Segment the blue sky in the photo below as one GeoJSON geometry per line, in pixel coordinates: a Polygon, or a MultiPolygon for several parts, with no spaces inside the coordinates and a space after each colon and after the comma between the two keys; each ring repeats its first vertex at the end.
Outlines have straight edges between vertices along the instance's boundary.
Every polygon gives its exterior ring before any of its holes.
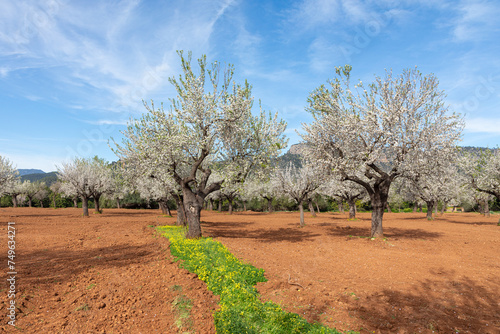
{"type": "Polygon", "coordinates": [[[450,110],[465,114],[466,125],[462,145],[496,147],[500,141],[500,1],[398,1],[394,0],[364,1],[330,0],[272,1],[68,1],[64,0],[20,1],[0,0],[0,155],[5,156],[19,168],[38,168],[48,172],[76,156],[87,157],[98,155],[110,161],[117,159],[108,146],[109,137],[119,140],[128,120],[139,117],[144,111],[141,99],[168,103],[174,92],[167,78],[181,73],[176,50],[192,50],[194,59],[205,53],[209,60],[235,64],[237,82],[246,79],[253,85],[253,94],[266,110],[275,111],[288,123],[287,133],[292,145],[300,140],[294,131],[312,119],[304,110],[309,92],[333,76],[335,66],[352,64],[354,78],[367,82],[391,69],[396,73],[416,66],[425,74],[433,73],[440,79],[440,88],[446,92],[450,110]]]}

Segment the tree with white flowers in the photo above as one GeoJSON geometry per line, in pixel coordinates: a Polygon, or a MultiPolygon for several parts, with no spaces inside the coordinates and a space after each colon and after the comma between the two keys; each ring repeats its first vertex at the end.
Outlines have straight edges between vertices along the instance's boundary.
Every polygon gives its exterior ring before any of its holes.
{"type": "MultiPolygon", "coordinates": [[[[28,200],[28,204],[30,208],[32,207],[32,203],[33,199],[42,199],[46,197],[48,193],[46,190],[46,186],[45,183],[36,182],[32,182],[28,180],[25,180],[21,185],[21,192],[28,200]]],[[[43,208],[43,203],[42,206],[43,208]]]]}
{"type": "Polygon", "coordinates": [[[200,214],[206,197],[211,193],[220,189],[223,182],[243,181],[251,171],[268,165],[271,158],[277,156],[286,143],[284,135],[286,124],[278,118],[261,110],[255,117],[252,113],[253,99],[251,95],[251,88],[248,83],[236,84],[233,80],[233,67],[229,65],[223,70],[220,63],[215,62],[208,66],[205,55],[198,60],[199,73],[196,73],[192,65],[190,53],[185,57],[183,52],[179,52],[183,74],[169,79],[177,91],[177,96],[170,99],[171,105],[169,109],[155,108],[153,102],[144,104],[147,112],[142,118],[133,121],[123,133],[125,138],[121,146],[116,144],[115,152],[123,161],[140,160],[147,166],[146,170],[166,170],[182,190],[184,210],[187,216],[188,230],[186,237],[191,238],[201,237],[200,214]],[[225,179],[213,182],[210,180],[213,170],[219,170],[225,179]]]}
{"type": "Polygon", "coordinates": [[[0,157],[0,196],[1,196],[6,193],[7,189],[10,188],[18,177],[18,171],[13,167],[12,163],[8,159],[1,156],[0,157]]]}
{"type": "Polygon", "coordinates": [[[4,194],[11,196],[13,205],[14,209],[15,208],[19,205],[18,196],[23,193],[22,184],[19,178],[17,178],[13,181],[8,183],[6,187],[4,189],[4,194]]]}
{"type": "Polygon", "coordinates": [[[460,160],[460,167],[466,178],[468,185],[476,190],[496,197],[500,202],[500,149],[498,148],[495,150],[483,150],[478,153],[464,153],[460,160]]]}
{"type": "Polygon", "coordinates": [[[272,200],[278,196],[277,185],[273,180],[272,176],[276,173],[277,169],[271,169],[264,175],[258,176],[254,176],[246,181],[244,185],[244,195],[247,200],[254,198],[260,198],[266,200],[267,204],[267,212],[273,212],[272,200]]]}
{"type": "Polygon", "coordinates": [[[340,200],[340,202],[345,201],[348,203],[349,209],[349,219],[354,219],[356,216],[356,201],[364,198],[367,194],[365,188],[358,184],[354,182],[348,180],[344,181],[340,180],[338,176],[332,176],[325,185],[322,186],[320,193],[340,200]]]}
{"type": "Polygon", "coordinates": [[[305,227],[303,205],[324,182],[324,175],[316,168],[315,168],[310,164],[305,164],[300,168],[295,167],[291,162],[290,164],[285,170],[277,170],[274,178],[280,193],[286,194],[297,202],[300,212],[300,226],[305,227]]]}
{"type": "Polygon", "coordinates": [[[438,89],[438,79],[432,75],[423,76],[417,69],[404,70],[400,76],[393,76],[391,71],[386,72],[385,78],[376,77],[374,82],[366,87],[361,81],[353,87],[350,85],[351,66],[336,67],[336,78],[314,90],[309,96],[307,109],[314,118],[313,124],[303,125],[304,133],[301,135],[307,145],[307,154],[310,159],[340,174],[343,180],[349,180],[357,183],[365,188],[370,198],[372,206],[371,237],[383,237],[382,223],[391,184],[395,179],[413,170],[419,160],[434,157],[447,156],[447,152],[454,150],[463,128],[463,123],[459,115],[449,113],[444,104],[444,93],[438,89]]]}
{"type": "Polygon", "coordinates": [[[88,159],[82,158],[75,158],[71,163],[63,163],[62,167],[58,168],[59,179],[66,184],[67,193],[76,194],[82,199],[83,216],[88,216],[88,199],[94,198],[95,212],[98,213],[102,212],[99,206],[99,201],[102,195],[108,193],[112,190],[112,178],[111,171],[106,160],[96,157],[88,159]]]}

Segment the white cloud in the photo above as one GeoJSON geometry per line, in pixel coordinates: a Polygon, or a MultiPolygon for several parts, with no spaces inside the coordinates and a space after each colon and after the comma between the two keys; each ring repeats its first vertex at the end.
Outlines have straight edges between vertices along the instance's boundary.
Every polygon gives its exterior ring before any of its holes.
{"type": "MultiPolygon", "coordinates": [[[[61,89],[77,96],[73,104],[84,105],[87,110],[113,108],[118,111],[124,111],[123,105],[130,106],[129,100],[135,101],[131,109],[135,109],[142,99],[149,99],[153,93],[167,85],[167,78],[175,73],[172,64],[178,65],[177,49],[193,50],[195,57],[206,51],[215,24],[235,1],[227,0],[216,2],[192,1],[155,5],[156,12],[151,15],[150,8],[145,9],[140,7],[151,5],[135,0],[116,3],[99,2],[91,6],[81,3],[60,3],[56,0],[45,2],[8,2],[0,15],[0,56],[10,57],[9,67],[0,67],[0,77],[6,77],[9,72],[24,68],[50,69],[45,74],[62,85],[61,89]]],[[[35,93],[27,92],[29,96],[35,93]]]]}
{"type": "Polygon", "coordinates": [[[480,133],[486,133],[500,135],[500,119],[484,118],[474,118],[466,120],[466,124],[465,129],[467,132],[480,133]]]}
{"type": "Polygon", "coordinates": [[[498,23],[498,17],[500,14],[500,7],[498,2],[486,1],[462,1],[459,7],[459,15],[454,23],[453,31],[453,35],[456,41],[462,42],[465,41],[476,41],[492,34],[498,34],[500,30],[500,27],[498,23]]]}

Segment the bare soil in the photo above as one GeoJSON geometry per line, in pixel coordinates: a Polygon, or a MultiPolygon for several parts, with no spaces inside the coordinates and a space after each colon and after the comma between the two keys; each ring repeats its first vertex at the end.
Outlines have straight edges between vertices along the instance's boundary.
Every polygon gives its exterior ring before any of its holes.
{"type": "MultiPolygon", "coordinates": [[[[347,214],[323,213],[314,218],[306,213],[306,227],[299,228],[299,213],[222,213],[202,211],[203,233],[222,242],[239,258],[265,270],[268,282],[257,285],[263,300],[271,300],[311,321],[317,321],[340,330],[355,330],[364,333],[500,333],[500,229],[497,215],[487,218],[475,213],[446,213],[432,221],[427,221],[424,213],[385,213],[384,218],[385,239],[369,239],[370,213],[359,213],[357,220],[347,220],[347,214]]],[[[17,233],[16,238],[17,301],[18,305],[17,331],[7,324],[7,289],[3,287],[0,308],[2,316],[0,331],[36,333],[182,333],[187,331],[199,333],[215,333],[211,314],[217,307],[217,300],[195,276],[178,267],[168,252],[168,241],[154,236],[151,225],[174,224],[175,218],[165,218],[156,210],[106,210],[100,215],[92,214],[90,218],[81,218],[81,209],[55,209],[1,208],[0,213],[1,232],[0,249],[5,269],[7,258],[7,221],[15,221],[17,233]],[[179,329],[176,324],[177,315],[171,305],[180,293],[193,301],[192,320],[189,328],[179,329]]]]}

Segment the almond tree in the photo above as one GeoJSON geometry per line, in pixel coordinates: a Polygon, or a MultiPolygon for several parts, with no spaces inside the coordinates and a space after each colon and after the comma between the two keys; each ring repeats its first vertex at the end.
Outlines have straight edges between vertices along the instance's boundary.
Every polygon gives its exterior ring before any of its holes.
{"type": "Polygon", "coordinates": [[[278,170],[274,177],[274,183],[275,181],[280,192],[289,196],[297,202],[300,212],[300,226],[305,227],[303,205],[324,182],[322,173],[310,164],[306,164],[301,168],[297,168],[291,163],[285,170],[278,170]]]}
{"type": "Polygon", "coordinates": [[[62,183],[58,180],[57,182],[53,183],[50,187],[52,198],[52,203],[55,210],[57,207],[56,199],[58,195],[62,193],[63,191],[62,187],[62,183]]]}
{"type": "Polygon", "coordinates": [[[18,177],[18,171],[14,168],[12,164],[8,159],[1,156],[0,157],[0,196],[1,196],[5,193],[8,188],[12,186],[12,185],[18,177]]]}
{"type": "Polygon", "coordinates": [[[277,197],[278,193],[277,184],[276,182],[272,182],[272,175],[276,173],[278,170],[273,170],[269,172],[271,176],[259,177],[261,178],[255,177],[248,185],[248,190],[253,196],[262,198],[267,201],[267,211],[271,213],[274,211],[272,203],[275,198],[277,197]]]}
{"type": "Polygon", "coordinates": [[[13,206],[15,209],[18,205],[18,196],[22,194],[23,192],[21,180],[17,178],[13,181],[8,183],[4,191],[4,193],[12,197],[13,206]]]}
{"type": "MultiPolygon", "coordinates": [[[[31,209],[32,205],[32,202],[34,198],[40,199],[40,196],[43,200],[47,195],[47,193],[45,189],[46,187],[45,183],[36,182],[32,182],[28,180],[25,180],[21,185],[21,192],[28,200],[28,204],[31,209]]],[[[42,206],[43,208],[43,203],[42,206]]]]}
{"type": "Polygon", "coordinates": [[[480,192],[495,196],[500,202],[500,148],[495,150],[483,150],[479,153],[464,154],[460,159],[460,167],[466,178],[468,185],[480,192]]]}
{"type": "Polygon", "coordinates": [[[97,157],[89,159],[75,158],[71,163],[63,163],[61,168],[57,167],[60,180],[65,183],[66,192],[72,194],[77,194],[82,200],[83,215],[88,217],[88,200],[93,197],[97,214],[102,212],[99,206],[100,197],[110,191],[112,186],[111,171],[106,161],[97,157]]]}
{"type": "Polygon", "coordinates": [[[415,168],[415,161],[434,156],[438,157],[453,149],[461,134],[463,123],[457,113],[449,114],[443,102],[444,93],[438,89],[438,80],[432,75],[423,76],[417,69],[406,70],[398,77],[393,76],[391,72],[386,72],[385,78],[376,77],[374,82],[366,87],[361,81],[351,91],[350,78],[351,66],[336,68],[336,78],[314,90],[309,97],[307,110],[313,115],[314,123],[303,126],[305,133],[301,135],[307,145],[307,154],[311,160],[319,163],[341,175],[343,179],[358,183],[365,188],[370,197],[372,208],[371,237],[383,237],[382,223],[391,184],[396,178],[415,168]]]}
{"type": "Polygon", "coordinates": [[[349,219],[354,219],[356,215],[356,201],[364,198],[367,194],[365,188],[358,184],[354,182],[346,180],[347,181],[341,181],[338,177],[334,176],[321,188],[320,193],[340,200],[340,202],[346,201],[349,206],[349,219]]]}
{"type": "Polygon", "coordinates": [[[191,53],[185,58],[183,52],[179,52],[183,74],[177,78],[169,78],[177,92],[176,98],[170,98],[171,106],[167,111],[162,106],[156,110],[153,102],[144,104],[147,112],[141,119],[132,121],[124,133],[123,145],[116,145],[115,153],[124,161],[139,160],[148,166],[146,170],[166,170],[182,190],[184,208],[188,224],[187,238],[201,238],[200,214],[207,195],[220,189],[224,181],[243,181],[251,170],[268,164],[271,157],[276,157],[286,142],[283,133],[286,127],[285,122],[277,120],[277,115],[268,114],[261,110],[257,117],[252,114],[253,101],[250,85],[246,82],[242,85],[233,82],[233,67],[229,65],[225,70],[221,70],[221,66],[217,61],[207,67],[206,56],[198,59],[199,73],[194,72],[191,62],[191,53]],[[219,169],[225,180],[209,182],[213,169],[219,169]]]}

